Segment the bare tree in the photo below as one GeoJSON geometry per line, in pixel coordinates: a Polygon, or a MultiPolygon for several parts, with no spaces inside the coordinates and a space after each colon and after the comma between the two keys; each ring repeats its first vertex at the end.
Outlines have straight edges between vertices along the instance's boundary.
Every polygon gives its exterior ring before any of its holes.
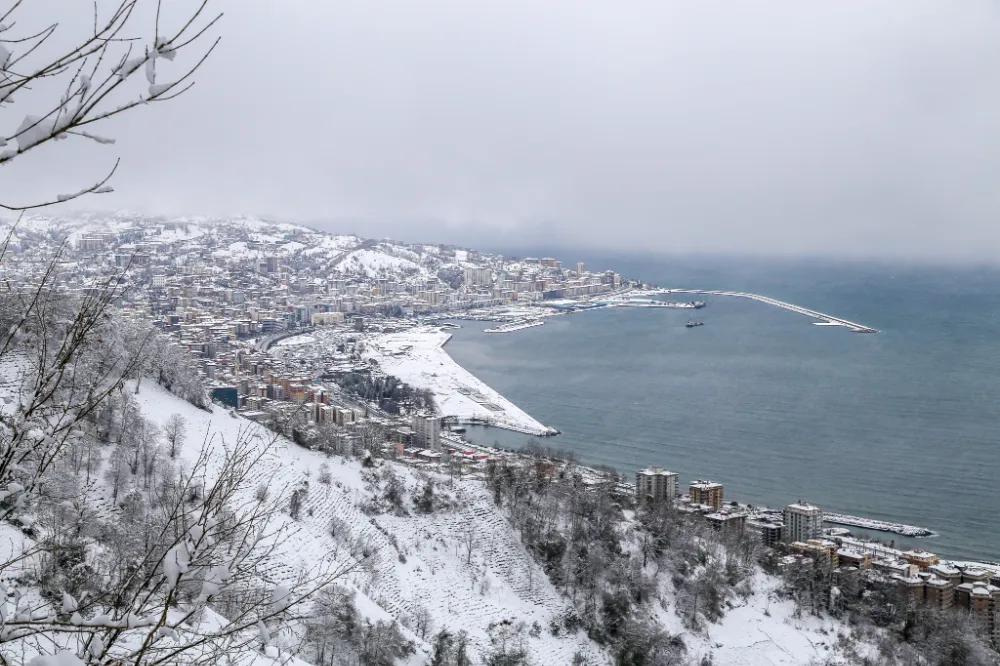
{"type": "Polygon", "coordinates": [[[426,607],[422,606],[417,609],[414,615],[414,630],[422,639],[426,640],[428,635],[433,632],[433,620],[430,612],[426,607]]]}
{"type": "Polygon", "coordinates": [[[170,457],[175,459],[178,449],[183,442],[186,435],[187,427],[185,419],[179,414],[173,414],[167,420],[164,425],[164,436],[167,442],[170,457]]]}
{"type": "MultiPolygon", "coordinates": [[[[254,469],[271,448],[246,433],[233,445],[209,441],[188,472],[182,474],[160,513],[150,513],[135,490],[129,492],[123,519],[144,524],[149,534],[127,558],[120,558],[104,575],[106,584],[81,599],[64,592],[60,600],[17,595],[9,612],[0,615],[0,647],[6,663],[20,663],[12,654],[65,654],[68,664],[134,663],[149,666],[174,663],[213,664],[234,653],[270,643],[270,636],[304,617],[300,611],[311,595],[357,567],[359,558],[338,564],[326,559],[288,584],[276,584],[261,576],[273,556],[283,545],[291,532],[272,523],[285,499],[263,504],[253,498],[254,469]],[[199,500],[191,503],[189,489],[208,480],[199,500]],[[217,608],[214,620],[204,625],[200,618],[217,608]]],[[[47,534],[17,557],[0,564],[0,573],[12,571],[20,562],[58,551],[60,534],[47,534]]]]}
{"type": "MultiPolygon", "coordinates": [[[[203,0],[192,13],[177,17],[162,11],[161,0],[112,0],[108,3],[94,1],[92,27],[77,35],[67,26],[48,21],[33,25],[28,10],[29,0],[11,0],[0,12],[0,108],[23,110],[23,118],[12,135],[0,136],[0,166],[6,165],[38,147],[74,136],[101,144],[114,144],[114,140],[94,133],[94,128],[106,120],[149,103],[170,100],[193,86],[192,76],[216,46],[218,39],[202,49],[184,66],[170,66],[179,54],[186,54],[191,46],[196,48],[221,14],[210,18],[206,12],[209,0],[203,0]],[[143,31],[147,13],[150,20],[143,31]],[[145,88],[138,83],[145,78],[145,88]]],[[[89,194],[113,191],[108,183],[118,166],[117,161],[95,182],[39,202],[0,202],[0,208],[17,211],[48,206],[89,194]]]]}
{"type": "Polygon", "coordinates": [[[477,541],[478,529],[476,525],[469,523],[464,529],[462,533],[462,538],[461,542],[466,553],[466,563],[471,564],[472,555],[475,549],[477,541]]]}

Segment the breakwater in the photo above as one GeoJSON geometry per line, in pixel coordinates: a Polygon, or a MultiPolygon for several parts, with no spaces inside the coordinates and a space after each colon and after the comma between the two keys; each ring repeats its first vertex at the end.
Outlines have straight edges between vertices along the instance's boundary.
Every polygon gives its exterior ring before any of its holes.
{"type": "Polygon", "coordinates": [[[752,293],[710,290],[672,289],[664,289],[661,293],[684,293],[736,297],[749,299],[775,306],[814,318],[832,325],[842,326],[859,333],[877,333],[878,329],[844,319],[765,296],[752,293]]]}

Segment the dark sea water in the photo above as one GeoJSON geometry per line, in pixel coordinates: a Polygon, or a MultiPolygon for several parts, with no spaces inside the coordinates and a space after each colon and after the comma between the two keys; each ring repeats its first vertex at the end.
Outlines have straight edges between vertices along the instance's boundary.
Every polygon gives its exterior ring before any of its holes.
{"type": "MultiPolygon", "coordinates": [[[[697,477],[725,483],[726,498],[778,507],[802,498],[833,511],[928,527],[941,536],[917,541],[920,546],[955,558],[1000,559],[1000,271],[820,262],[746,261],[707,259],[638,260],[587,258],[591,268],[608,268],[664,286],[752,291],[881,329],[877,335],[856,334],[842,328],[814,326],[807,317],[760,303],[737,298],[703,297],[709,305],[695,315],[707,324],[694,330],[683,327],[692,311],[621,308],[576,313],[551,319],[543,326],[501,335],[482,334],[483,324],[466,322],[445,348],[457,361],[542,422],[565,433],[544,443],[576,452],[584,463],[610,465],[629,474],[652,463],[678,472],[682,485],[697,477]]],[[[472,436],[509,446],[523,443],[524,437],[491,428],[472,436]]],[[[884,534],[899,545],[915,542],[884,534]]]]}

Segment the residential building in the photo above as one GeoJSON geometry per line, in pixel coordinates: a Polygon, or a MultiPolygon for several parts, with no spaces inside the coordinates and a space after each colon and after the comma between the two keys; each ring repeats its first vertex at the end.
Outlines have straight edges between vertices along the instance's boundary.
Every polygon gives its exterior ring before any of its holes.
{"type": "Polygon", "coordinates": [[[818,507],[802,501],[787,506],[784,512],[784,540],[790,542],[807,542],[812,539],[818,539],[822,534],[823,511],[818,507]]]}
{"type": "Polygon", "coordinates": [[[901,555],[902,559],[923,569],[939,563],[940,561],[938,556],[929,552],[915,549],[903,552],[901,555]]]}
{"type": "Polygon", "coordinates": [[[956,585],[955,581],[940,578],[932,575],[925,580],[924,597],[925,604],[932,608],[939,610],[946,610],[954,606],[956,593],[955,589],[956,585]]]}
{"type": "Polygon", "coordinates": [[[664,502],[672,502],[676,496],[677,473],[667,471],[660,467],[653,466],[636,472],[636,502],[641,505],[647,502],[658,504],[664,502]]]}
{"type": "Polygon", "coordinates": [[[792,552],[813,557],[826,562],[835,568],[838,564],[838,547],[836,543],[823,539],[810,539],[807,541],[794,541],[789,545],[792,552]]]}
{"type": "Polygon", "coordinates": [[[357,422],[358,416],[357,412],[355,410],[343,408],[338,408],[335,413],[335,421],[337,425],[343,427],[351,425],[357,422]]]}
{"type": "Polygon", "coordinates": [[[876,559],[871,561],[871,568],[890,576],[902,579],[909,579],[917,576],[919,572],[919,568],[915,565],[910,564],[900,560],[876,559]]]}
{"type": "Polygon", "coordinates": [[[861,569],[868,569],[871,563],[870,554],[866,552],[850,548],[841,548],[836,552],[838,560],[840,566],[852,566],[861,569]]]}
{"type": "Polygon", "coordinates": [[[781,541],[784,524],[772,522],[765,520],[747,520],[747,526],[758,533],[762,544],[769,547],[781,541]]]}
{"type": "Polygon", "coordinates": [[[477,286],[487,286],[493,284],[493,272],[491,268],[487,267],[470,267],[465,269],[465,280],[466,284],[477,286]]]}
{"type": "Polygon", "coordinates": [[[744,513],[714,512],[705,516],[705,518],[714,529],[725,534],[741,534],[745,528],[747,517],[744,513]]]}
{"type": "Polygon", "coordinates": [[[440,450],[440,431],[441,421],[440,417],[435,416],[415,415],[412,418],[412,428],[414,436],[414,445],[426,449],[430,449],[435,451],[440,450]]]}
{"type": "Polygon", "coordinates": [[[717,510],[722,509],[724,494],[723,484],[704,480],[696,480],[690,484],[689,489],[690,504],[698,504],[712,507],[717,510]]]}
{"type": "Polygon", "coordinates": [[[968,609],[976,623],[995,641],[1000,640],[1000,623],[997,616],[1000,612],[1000,588],[985,582],[978,582],[974,583],[962,583],[955,588],[955,606],[968,609]]]}

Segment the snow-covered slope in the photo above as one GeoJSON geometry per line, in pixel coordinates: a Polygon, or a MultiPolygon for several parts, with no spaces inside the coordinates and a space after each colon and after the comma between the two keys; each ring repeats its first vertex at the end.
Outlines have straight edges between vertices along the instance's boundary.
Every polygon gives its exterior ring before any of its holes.
{"type": "MultiPolygon", "coordinates": [[[[329,534],[333,517],[348,525],[353,538],[367,540],[376,550],[372,569],[351,572],[345,581],[358,590],[358,609],[373,619],[393,618],[408,626],[422,608],[430,612],[433,629],[466,630],[476,647],[486,645],[488,623],[511,619],[547,628],[551,619],[567,609],[567,604],[527,553],[493,503],[481,481],[455,479],[454,488],[442,477],[437,479],[442,492],[454,494],[456,506],[426,514],[368,516],[359,508],[374,496],[359,462],[309,451],[279,437],[255,472],[255,480],[277,492],[289,490],[308,480],[308,494],[294,532],[274,555],[271,574],[275,583],[290,582],[324,556],[345,548],[329,534]],[[325,461],[330,466],[332,484],[318,483],[317,470],[325,461]]],[[[194,408],[155,385],[144,383],[138,397],[145,418],[162,425],[172,413],[182,414],[189,423],[184,455],[193,456],[207,438],[231,443],[250,432],[265,446],[271,435],[221,409],[208,413],[194,408]]],[[[546,629],[528,642],[539,664],[569,664],[577,651],[602,661],[598,647],[582,634],[554,637],[546,629]]],[[[424,481],[405,466],[388,463],[409,490],[423,486],[424,481]]]]}
{"type": "Polygon", "coordinates": [[[421,274],[426,275],[426,270],[409,259],[395,256],[372,249],[361,249],[350,253],[338,263],[336,270],[342,273],[356,274],[366,277],[390,277],[395,274],[421,274]]]}
{"type": "MultiPolygon", "coordinates": [[[[568,604],[521,545],[516,534],[495,506],[482,481],[469,478],[450,480],[433,474],[439,493],[454,496],[455,506],[423,514],[410,509],[409,515],[368,515],[361,508],[375,496],[360,462],[310,451],[279,437],[256,470],[256,480],[277,492],[287,491],[308,480],[308,493],[299,521],[284,517],[296,530],[272,558],[274,582],[290,582],[317,561],[344,546],[329,534],[333,519],[348,527],[354,539],[366,540],[376,549],[372,568],[351,572],[344,581],[358,591],[358,610],[373,620],[395,619],[412,628],[417,614],[426,609],[432,619],[432,629],[467,630],[478,649],[486,645],[488,624],[508,619],[541,626],[541,632],[527,640],[535,664],[571,664],[575,653],[589,656],[595,664],[607,662],[599,647],[582,634],[552,636],[548,629],[551,620],[568,610],[568,604]],[[319,482],[317,471],[324,462],[329,465],[333,481],[328,485],[319,482]]],[[[847,630],[835,620],[796,616],[792,602],[775,600],[776,579],[759,573],[753,597],[729,611],[720,623],[707,625],[701,633],[685,630],[671,605],[654,612],[663,629],[683,636],[691,658],[712,657],[714,666],[796,666],[833,656],[838,634],[847,630]]],[[[249,422],[217,407],[212,414],[196,409],[157,386],[144,384],[138,397],[144,417],[162,425],[171,414],[180,413],[189,423],[185,455],[193,455],[207,438],[230,442],[251,432],[264,445],[274,437],[249,422]]],[[[413,496],[429,477],[406,466],[386,463],[413,496]]],[[[431,648],[409,629],[407,633],[422,646],[411,663],[424,664],[431,648]]]]}
{"type": "Polygon", "coordinates": [[[755,581],[755,593],[743,603],[729,610],[719,623],[706,625],[702,632],[690,632],[685,629],[672,609],[658,609],[658,622],[670,632],[683,635],[690,656],[695,657],[695,664],[710,656],[714,666],[801,666],[811,663],[845,664],[849,662],[840,661],[835,649],[840,634],[848,635],[849,631],[842,623],[831,619],[795,613],[794,601],[776,598],[777,580],[760,572],[755,581]]]}

